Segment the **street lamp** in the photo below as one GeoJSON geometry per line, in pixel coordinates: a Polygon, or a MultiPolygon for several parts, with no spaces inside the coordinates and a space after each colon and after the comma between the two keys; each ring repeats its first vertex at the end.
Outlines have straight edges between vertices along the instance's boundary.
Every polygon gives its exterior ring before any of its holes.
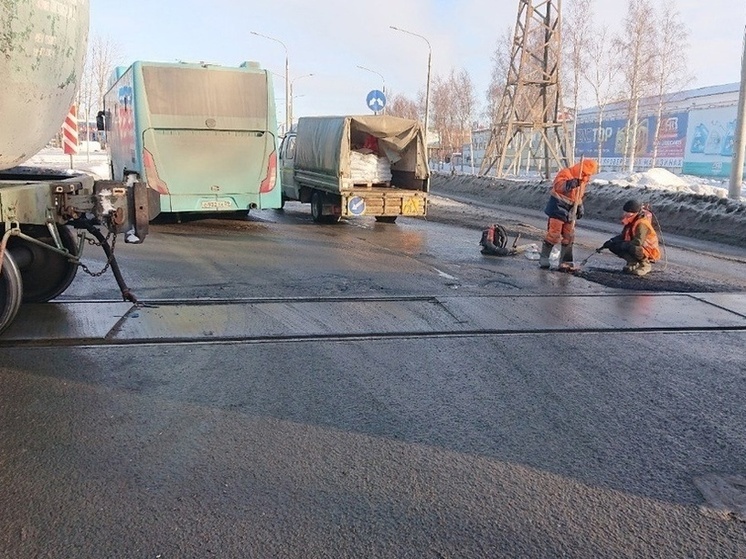
{"type": "Polygon", "coordinates": [[[257,32],[251,31],[251,34],[271,40],[281,44],[285,50],[285,93],[286,103],[285,107],[286,123],[285,125],[286,129],[286,133],[290,131],[289,108],[290,104],[289,95],[289,59],[287,46],[281,41],[277,39],[257,32]]]}
{"type": "Polygon", "coordinates": [[[314,76],[311,72],[310,74],[302,75],[295,78],[290,82],[289,90],[290,100],[291,101],[289,106],[290,108],[290,126],[292,126],[293,118],[293,85],[295,81],[302,78],[314,76]]]}
{"type": "MultiPolygon", "coordinates": [[[[280,126],[288,127],[287,126],[287,122],[288,118],[287,111],[287,102],[285,105],[285,112],[283,116],[283,120],[285,124],[280,126]]],[[[272,75],[283,79],[284,81],[284,75],[273,71],[270,71],[272,75]]],[[[275,101],[284,99],[284,96],[282,97],[275,96],[275,101]]],[[[288,130],[283,130],[283,136],[287,131],[288,130]]],[[[281,131],[284,128],[280,128],[281,131]]]]}
{"type": "MultiPolygon", "coordinates": [[[[381,78],[382,82],[382,92],[384,95],[384,98],[386,93],[385,80],[383,76],[383,75],[376,71],[360,65],[357,65],[357,68],[376,74],[381,78]]],[[[386,109],[385,104],[382,111],[384,115],[386,111],[386,109]]],[[[377,115],[377,110],[376,113],[377,115]]]]}
{"type": "Polygon", "coordinates": [[[394,26],[390,26],[391,29],[395,30],[421,38],[427,43],[429,51],[427,69],[426,99],[425,102],[425,120],[424,124],[425,130],[425,141],[426,155],[429,161],[428,127],[429,117],[429,107],[430,85],[432,50],[430,43],[425,37],[416,33],[394,26]]]}

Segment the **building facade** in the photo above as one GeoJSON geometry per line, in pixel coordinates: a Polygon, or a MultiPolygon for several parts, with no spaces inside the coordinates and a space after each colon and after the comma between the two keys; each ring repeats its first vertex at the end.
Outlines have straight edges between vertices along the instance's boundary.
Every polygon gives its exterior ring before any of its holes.
{"type": "MultiPolygon", "coordinates": [[[[706,177],[726,178],[730,176],[734,149],[734,141],[740,83],[736,83],[689,90],[668,95],[663,100],[663,110],[656,147],[655,134],[659,101],[656,96],[641,99],[639,118],[636,132],[637,138],[634,169],[643,170],[653,166],[665,168],[673,172],[706,177]]],[[[575,151],[576,159],[583,155],[600,159],[601,170],[619,170],[628,168],[625,154],[634,126],[630,128],[628,102],[618,102],[605,107],[599,123],[599,109],[596,107],[579,111],[578,116],[575,151]]]]}
{"type": "MultiPolygon", "coordinates": [[[[688,90],[665,96],[657,145],[655,141],[659,101],[658,97],[647,97],[640,100],[634,169],[641,172],[654,166],[667,169],[674,173],[725,179],[730,177],[733,157],[740,83],[733,83],[688,90]]],[[[630,139],[629,102],[610,103],[601,112],[597,106],[578,111],[575,147],[575,162],[583,156],[597,158],[603,171],[627,170],[628,164],[625,155],[630,139]]],[[[490,129],[479,129],[472,132],[473,143],[463,145],[460,157],[456,159],[457,169],[467,171],[473,165],[479,171],[491,133],[490,129]]]]}

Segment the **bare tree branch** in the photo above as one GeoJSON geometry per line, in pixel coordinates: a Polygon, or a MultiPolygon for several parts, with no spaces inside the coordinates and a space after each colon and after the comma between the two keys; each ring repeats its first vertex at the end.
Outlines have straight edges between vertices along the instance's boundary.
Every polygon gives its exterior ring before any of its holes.
{"type": "Polygon", "coordinates": [[[420,113],[418,103],[401,94],[390,95],[391,102],[387,106],[387,114],[394,116],[416,120],[420,120],[420,113]]]}
{"type": "Polygon", "coordinates": [[[581,85],[584,73],[592,58],[592,52],[588,47],[588,40],[594,36],[594,23],[593,0],[570,0],[568,9],[564,13],[562,26],[563,50],[565,71],[559,75],[570,75],[570,80],[564,80],[569,86],[563,85],[562,90],[569,92],[573,114],[570,153],[575,154],[575,148],[577,128],[577,117],[582,91],[581,85]]]}
{"type": "Polygon", "coordinates": [[[647,130],[639,123],[639,106],[641,98],[651,93],[655,80],[654,63],[656,55],[656,39],[655,14],[650,0],[629,0],[628,11],[623,23],[623,29],[614,42],[618,52],[621,70],[629,92],[628,122],[626,129],[620,130],[618,134],[624,133],[624,155],[628,171],[633,172],[637,154],[644,150],[647,130]]]}
{"type": "Polygon", "coordinates": [[[668,94],[681,89],[692,80],[692,76],[687,71],[687,56],[689,32],[672,0],[666,0],[661,6],[661,12],[658,19],[657,54],[655,61],[655,68],[658,103],[656,113],[656,121],[653,141],[652,166],[656,167],[657,161],[664,105],[664,97],[668,94]]]}
{"type": "Polygon", "coordinates": [[[594,35],[587,41],[586,46],[594,55],[584,69],[583,76],[593,92],[593,98],[598,111],[596,123],[595,138],[597,149],[597,158],[600,164],[602,160],[603,150],[603,144],[606,139],[606,133],[603,126],[605,108],[612,102],[619,99],[619,84],[620,66],[615,62],[616,52],[613,42],[609,40],[609,30],[607,26],[596,27],[594,35]]]}
{"type": "Polygon", "coordinates": [[[121,60],[120,50],[117,44],[108,39],[96,36],[90,42],[79,92],[79,114],[84,117],[86,123],[90,122],[92,116],[103,108],[103,98],[107,89],[109,79],[115,67],[121,60]]]}
{"type": "Polygon", "coordinates": [[[492,68],[491,79],[486,95],[487,107],[484,115],[488,122],[490,127],[494,128],[499,118],[499,107],[507,81],[510,64],[510,60],[512,48],[513,36],[512,30],[508,27],[503,32],[498,39],[496,47],[492,57],[493,64],[492,68]]]}

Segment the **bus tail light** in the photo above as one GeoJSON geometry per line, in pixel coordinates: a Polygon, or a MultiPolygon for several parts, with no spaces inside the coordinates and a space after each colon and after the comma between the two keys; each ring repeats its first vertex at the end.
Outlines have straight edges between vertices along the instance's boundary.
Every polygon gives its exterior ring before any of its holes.
{"type": "Polygon", "coordinates": [[[150,188],[161,194],[170,194],[166,183],[159,177],[153,156],[147,149],[143,149],[143,165],[145,170],[147,183],[150,188]]]}
{"type": "Polygon", "coordinates": [[[262,193],[268,193],[275,187],[277,175],[277,156],[274,150],[270,155],[267,170],[267,175],[264,180],[261,181],[259,192],[262,193]]]}

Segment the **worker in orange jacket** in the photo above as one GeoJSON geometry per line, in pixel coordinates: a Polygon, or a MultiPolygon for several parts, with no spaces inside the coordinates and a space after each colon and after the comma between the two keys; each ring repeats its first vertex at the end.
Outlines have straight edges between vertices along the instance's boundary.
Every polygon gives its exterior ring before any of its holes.
{"type": "Polygon", "coordinates": [[[658,237],[652,223],[652,214],[642,206],[639,201],[632,199],[624,203],[622,221],[624,226],[621,234],[609,239],[598,251],[608,249],[616,255],[625,260],[627,264],[623,268],[623,272],[639,276],[644,276],[652,270],[652,263],[660,259],[661,253],[659,247],[658,237]]]}
{"type": "Polygon", "coordinates": [[[584,159],[579,163],[559,171],[554,179],[549,200],[545,208],[545,213],[548,217],[548,225],[539,260],[540,267],[546,269],[550,267],[549,257],[552,249],[557,243],[561,243],[560,260],[559,270],[572,270],[574,265],[573,250],[575,231],[575,220],[582,218],[584,212],[583,201],[586,187],[592,175],[598,173],[598,163],[592,159],[584,159]]]}

